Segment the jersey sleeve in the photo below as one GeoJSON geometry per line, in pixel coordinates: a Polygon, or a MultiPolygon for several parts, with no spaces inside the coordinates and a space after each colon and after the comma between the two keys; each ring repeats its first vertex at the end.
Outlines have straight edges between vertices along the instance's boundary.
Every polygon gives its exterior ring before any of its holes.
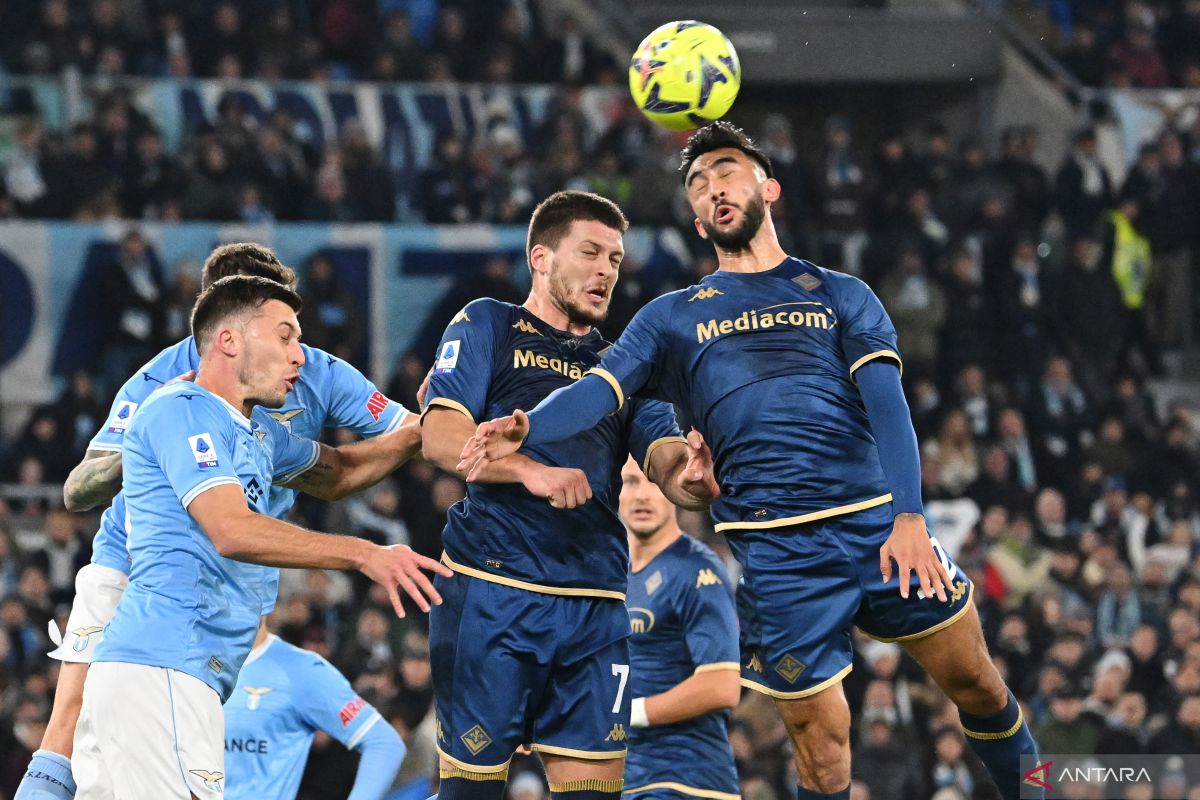
{"type": "Polygon", "coordinates": [[[678,605],[686,645],[696,673],[717,670],[740,670],[738,623],[733,590],[726,572],[715,562],[697,560],[685,575],[687,579],[678,605]]]}
{"type": "Polygon", "coordinates": [[[312,467],[318,460],[320,453],[320,446],[318,442],[294,435],[280,423],[267,414],[253,421],[266,434],[264,442],[272,456],[272,483],[279,485],[286,484],[312,467]]]}
{"type": "Polygon", "coordinates": [[[886,359],[892,361],[902,370],[903,366],[897,342],[897,335],[893,324],[879,299],[867,285],[856,278],[846,276],[839,288],[844,292],[839,309],[842,349],[851,377],[864,364],[877,359],[886,359]]]}
{"type": "Polygon", "coordinates": [[[297,695],[300,715],[311,727],[325,732],[349,749],[354,749],[371,728],[382,721],[382,717],[376,709],[356,694],[347,679],[327,661],[313,653],[304,663],[295,679],[301,688],[297,695]]]}
{"type": "Polygon", "coordinates": [[[103,426],[94,436],[88,444],[88,450],[119,452],[123,449],[124,435],[136,411],[151,393],[162,384],[139,373],[127,380],[115,397],[103,426]]]}
{"type": "Polygon", "coordinates": [[[234,422],[227,410],[216,401],[202,395],[177,395],[154,402],[141,413],[150,415],[138,428],[138,444],[153,456],[185,510],[202,492],[223,484],[241,485],[234,468],[233,459],[235,443],[234,422]]]}
{"type": "Polygon", "coordinates": [[[605,379],[616,394],[619,408],[627,396],[653,396],[660,380],[661,358],[668,339],[669,322],[664,320],[669,314],[673,298],[669,295],[651,301],[637,313],[613,346],[604,356],[599,366],[588,371],[605,379]]]}
{"type": "Polygon", "coordinates": [[[502,306],[494,300],[482,299],[468,304],[450,321],[439,344],[427,396],[425,413],[433,407],[444,407],[458,410],[476,423],[483,420],[498,340],[497,325],[502,306]]]}
{"type": "Polygon", "coordinates": [[[387,397],[357,369],[341,359],[314,349],[314,355],[328,359],[327,376],[330,404],[325,427],[348,428],[364,438],[369,438],[393,431],[399,427],[410,412],[401,404],[387,397]]]}
{"type": "Polygon", "coordinates": [[[648,472],[650,458],[655,450],[662,445],[672,442],[687,443],[677,423],[673,406],[665,402],[654,400],[634,399],[631,411],[631,424],[628,445],[629,452],[641,466],[644,472],[648,472]]]}

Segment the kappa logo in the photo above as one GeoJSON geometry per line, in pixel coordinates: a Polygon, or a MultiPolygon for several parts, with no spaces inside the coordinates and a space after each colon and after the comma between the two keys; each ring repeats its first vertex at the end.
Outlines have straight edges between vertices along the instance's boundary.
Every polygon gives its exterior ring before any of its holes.
{"type": "Polygon", "coordinates": [[[465,308],[457,313],[450,321],[449,325],[452,326],[461,322],[471,322],[465,308]]]}
{"type": "Polygon", "coordinates": [[[88,646],[91,635],[101,632],[104,629],[100,626],[89,626],[78,628],[70,632],[77,637],[71,648],[76,652],[83,652],[88,646]]]}
{"type": "Polygon", "coordinates": [[[821,286],[821,280],[811,274],[806,272],[791,280],[805,290],[810,292],[821,286]]]}
{"type": "Polygon", "coordinates": [[[435,719],[435,726],[437,741],[445,743],[447,740],[442,723],[440,719],[435,719]]]}
{"type": "Polygon", "coordinates": [[[212,792],[224,793],[221,784],[225,773],[206,770],[189,770],[190,773],[198,777],[203,783],[205,788],[212,792]]]}
{"type": "Polygon", "coordinates": [[[956,602],[961,599],[967,590],[966,584],[962,581],[958,581],[954,583],[952,594],[951,595],[952,602],[956,602]]]}
{"type": "Polygon", "coordinates": [[[627,734],[622,723],[616,723],[606,737],[604,741],[615,742],[627,741],[627,734]]]}
{"type": "Polygon", "coordinates": [[[481,726],[477,724],[460,737],[460,738],[470,751],[472,755],[476,755],[488,746],[493,740],[481,726]]]}
{"type": "Polygon", "coordinates": [[[657,570],[645,581],[645,588],[648,595],[653,595],[661,586],[663,582],[663,578],[661,570],[657,570]]]}
{"type": "Polygon", "coordinates": [[[449,374],[455,369],[461,349],[461,340],[452,340],[445,343],[441,350],[434,370],[436,374],[449,374]]]}
{"type": "Polygon", "coordinates": [[[719,576],[710,568],[703,568],[697,573],[696,584],[696,588],[718,585],[723,583],[719,576]]]}
{"type": "Polygon", "coordinates": [[[383,413],[389,405],[389,400],[384,394],[377,390],[366,400],[366,408],[374,420],[378,421],[383,413]]]}
{"type": "Polygon", "coordinates": [[[774,670],[790,683],[794,683],[807,668],[807,666],[790,654],[786,654],[778,663],[774,670]]]}
{"type": "Polygon", "coordinates": [[[525,320],[517,320],[517,322],[511,327],[524,333],[541,336],[542,335],[532,324],[525,320]]]}
{"type": "Polygon", "coordinates": [[[128,427],[131,417],[138,407],[138,403],[124,400],[119,403],[118,408],[107,430],[111,433],[119,433],[125,431],[128,427]]]}
{"type": "Polygon", "coordinates": [[[746,666],[746,668],[761,674],[763,673],[763,668],[762,663],[757,653],[753,653],[749,663],[746,666]]]}
{"type": "Polygon", "coordinates": [[[1054,761],[1048,761],[1023,774],[1024,783],[1031,786],[1034,786],[1051,791],[1052,787],[1049,782],[1051,776],[1049,769],[1054,761]]]}
{"type": "Polygon", "coordinates": [[[304,412],[303,407],[282,412],[267,412],[270,417],[290,431],[291,429],[291,420],[304,412]]]}
{"type": "Polygon", "coordinates": [[[275,690],[271,687],[259,687],[245,686],[244,688],[247,694],[247,709],[251,711],[257,710],[260,707],[263,695],[275,690]]]}
{"type": "Polygon", "coordinates": [[[187,438],[197,463],[201,469],[216,467],[219,463],[210,434],[206,432],[187,438]]]}
{"type": "Polygon", "coordinates": [[[699,300],[706,300],[718,295],[723,295],[724,293],[714,288],[704,288],[700,290],[687,301],[690,303],[699,300]]]}

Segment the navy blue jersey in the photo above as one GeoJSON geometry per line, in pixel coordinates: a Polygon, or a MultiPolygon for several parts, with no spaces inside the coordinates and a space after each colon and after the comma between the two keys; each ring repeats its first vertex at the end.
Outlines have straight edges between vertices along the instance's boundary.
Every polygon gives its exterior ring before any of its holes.
{"type": "Polygon", "coordinates": [[[662,399],[676,404],[691,418],[712,449],[722,494],[711,508],[717,531],[775,528],[875,507],[891,500],[865,409],[852,376],[861,365],[882,357],[900,364],[894,327],[875,294],[859,279],[790,257],[776,268],[760,273],[715,272],[693,287],[661,296],[641,309],[596,371],[611,384],[621,400],[626,396],[662,399]]]}
{"type": "MultiPolygon", "coordinates": [[[[644,466],[655,448],[664,442],[683,441],[669,404],[639,399],[625,404],[595,427],[570,440],[521,450],[530,458],[546,465],[581,469],[588,477],[594,499],[572,510],[556,510],[518,484],[469,484],[465,498],[450,509],[443,537],[445,563],[457,572],[536,591],[624,599],[628,565],[626,534],[617,514],[621,467],[630,453],[644,466]]],[[[554,390],[572,383],[598,364],[609,344],[596,331],[578,337],[551,327],[522,307],[484,298],[470,303],[449,323],[439,347],[428,396],[429,407],[449,407],[476,422],[510,414],[517,409],[531,409],[554,390]]]]}
{"type": "MultiPolygon", "coordinates": [[[[707,546],[684,534],[635,574],[631,572],[626,602],[632,629],[630,644],[630,687],[633,697],[646,697],[664,693],[699,672],[714,670],[740,671],[740,650],[733,588],[720,561],[707,546]]],[[[681,723],[629,729],[624,792],[636,794],[663,787],[704,797],[738,795],[739,785],[727,731],[728,712],[715,711],[681,723]]]]}

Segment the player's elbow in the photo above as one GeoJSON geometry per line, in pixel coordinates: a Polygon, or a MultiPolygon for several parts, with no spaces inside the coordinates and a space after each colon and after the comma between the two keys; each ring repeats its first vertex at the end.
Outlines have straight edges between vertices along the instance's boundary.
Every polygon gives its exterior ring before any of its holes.
{"type": "Polygon", "coordinates": [[[717,678],[714,682],[712,697],[717,704],[717,709],[731,709],[736,708],[740,701],[741,693],[740,672],[733,670],[724,670],[713,674],[717,678]]]}
{"type": "Polygon", "coordinates": [[[87,504],[81,501],[83,500],[76,491],[71,477],[68,478],[63,487],[63,498],[64,508],[68,511],[74,513],[82,512],[88,510],[87,504]]]}
{"type": "Polygon", "coordinates": [[[244,524],[237,516],[231,515],[206,526],[205,530],[213,544],[214,548],[221,557],[233,560],[244,560],[246,556],[250,555],[249,537],[243,536],[244,524]]]}

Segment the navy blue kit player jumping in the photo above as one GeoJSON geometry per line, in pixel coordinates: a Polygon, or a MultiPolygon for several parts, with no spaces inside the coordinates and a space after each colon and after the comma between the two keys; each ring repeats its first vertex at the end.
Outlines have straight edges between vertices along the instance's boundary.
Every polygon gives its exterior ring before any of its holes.
{"type": "MultiPolygon", "coordinates": [[[[436,583],[444,602],[429,620],[442,800],[499,800],[513,753],[524,744],[540,755],[556,800],[616,800],[620,793],[630,714],[629,620],[624,605],[629,566],[625,532],[617,513],[621,466],[631,453],[673,502],[693,508],[705,508],[717,492],[708,449],[697,432],[683,439],[669,404],[635,398],[571,440],[532,448],[479,469],[465,499],[448,511],[442,562],[456,574],[436,583]]],[[[532,406],[597,365],[609,345],[593,327],[605,318],[623,254],[624,215],[609,200],[582,192],[558,192],[533,211],[526,247],[533,289],[522,306],[486,299],[473,301],[451,320],[439,345],[423,418],[423,451],[427,459],[453,470],[478,421],[532,406]]]]}
{"type": "Polygon", "coordinates": [[[850,778],[849,711],[840,682],[852,667],[851,625],[880,640],[898,642],[922,665],[959,709],[966,736],[1006,799],[1021,794],[1020,755],[1037,752],[1019,705],[990,660],[972,601],[972,584],[929,535],[922,512],[917,443],[901,384],[902,363],[893,326],[875,294],[860,280],[788,256],[779,245],[769,208],[782,194],[769,160],[740,129],[721,121],[695,132],[683,151],[681,168],[697,231],[716,248],[719,269],[695,285],[660,297],[643,307],[596,370],[532,410],[482,424],[463,452],[463,465],[480,471],[510,453],[575,438],[633,397],[676,403],[711,445],[722,493],[710,511],[744,570],[742,683],[774,698],[794,743],[800,798],[848,798],[850,778]]]}
{"type": "Polygon", "coordinates": [[[627,605],[632,631],[630,643],[632,704],[624,795],[627,800],[663,800],[696,796],[708,800],[739,800],[739,782],[728,732],[728,712],[740,700],[738,624],[731,582],[718,558],[706,545],[680,531],[674,505],[651,483],[633,459],[629,459],[622,471],[620,514],[627,531],[631,559],[627,605]]]}

